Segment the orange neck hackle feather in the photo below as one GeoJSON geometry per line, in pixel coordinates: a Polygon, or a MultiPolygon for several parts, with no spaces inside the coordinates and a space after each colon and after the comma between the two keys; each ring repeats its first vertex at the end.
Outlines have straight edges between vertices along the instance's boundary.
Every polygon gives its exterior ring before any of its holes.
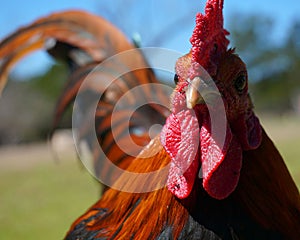
{"type": "MultiPolygon", "coordinates": [[[[216,208],[221,219],[232,206],[239,212],[246,211],[258,223],[265,229],[281,233],[287,239],[297,239],[300,233],[298,228],[300,203],[298,191],[280,155],[272,142],[264,131],[262,145],[258,149],[244,152],[244,165],[240,181],[236,190],[229,198],[219,201],[214,200],[197,186],[187,199],[179,200],[175,197],[165,188],[147,193],[130,193],[109,189],[98,202],[91,207],[87,212],[74,222],[69,233],[70,233],[84,222],[87,231],[98,233],[98,237],[115,237],[115,239],[128,239],[131,235],[136,239],[155,239],[167,226],[171,226],[172,235],[174,239],[178,238],[183,230],[190,216],[196,213],[200,208],[205,209],[201,214],[216,208]],[[100,210],[107,211],[106,216],[100,220],[96,217],[100,210]]],[[[170,162],[170,158],[162,147],[157,137],[149,145],[143,154],[153,157],[135,159],[129,167],[127,171],[136,172],[152,172],[165,166],[170,162]],[[160,151],[153,156],[153,151],[160,151]]],[[[134,182],[124,182],[124,187],[128,184],[146,184],[148,183],[134,182]]],[[[124,181],[122,177],[117,181],[124,181]]]]}
{"type": "MultiPolygon", "coordinates": [[[[189,216],[188,212],[174,196],[165,188],[147,193],[129,193],[116,190],[110,189],[102,196],[101,200],[94,205],[82,216],[73,223],[71,230],[73,229],[83,221],[87,221],[101,209],[107,209],[109,215],[97,223],[97,219],[91,221],[86,224],[88,231],[99,231],[99,229],[105,229],[105,232],[99,232],[99,236],[115,237],[115,239],[128,239],[128,232],[136,239],[155,239],[162,231],[166,225],[177,226],[172,229],[174,240],[179,236],[189,216]],[[180,211],[180,217],[176,214],[180,211]]],[[[143,158],[136,158],[127,170],[131,172],[151,172],[160,169],[169,164],[170,160],[169,156],[163,148],[158,137],[152,140],[144,151],[139,156],[143,158]],[[159,150],[153,157],[153,151],[159,150]]],[[[150,184],[145,178],[145,182],[137,181],[128,181],[121,176],[117,181],[115,185],[123,184],[125,188],[129,186],[138,188],[142,185],[150,184]]]]}

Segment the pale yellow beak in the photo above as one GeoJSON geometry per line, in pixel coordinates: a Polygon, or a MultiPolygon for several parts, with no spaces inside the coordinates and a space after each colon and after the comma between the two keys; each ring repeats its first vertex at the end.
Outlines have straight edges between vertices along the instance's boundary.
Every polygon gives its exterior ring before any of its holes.
{"type": "Polygon", "coordinates": [[[187,108],[192,109],[193,109],[194,106],[199,103],[204,102],[204,100],[200,94],[199,90],[202,81],[201,81],[200,77],[197,77],[193,79],[188,86],[186,93],[186,100],[187,108]]]}
{"type": "Polygon", "coordinates": [[[195,77],[194,79],[190,81],[190,83],[187,88],[186,93],[186,101],[187,107],[188,109],[192,109],[198,104],[208,104],[213,102],[213,101],[216,97],[220,97],[220,93],[218,91],[216,87],[209,86],[204,80],[199,77],[195,77]]]}

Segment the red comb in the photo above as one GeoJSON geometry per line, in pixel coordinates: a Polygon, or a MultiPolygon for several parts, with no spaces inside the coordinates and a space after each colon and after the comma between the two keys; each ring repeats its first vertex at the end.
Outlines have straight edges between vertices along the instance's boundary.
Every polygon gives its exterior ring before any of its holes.
{"type": "Polygon", "coordinates": [[[197,76],[197,67],[199,64],[212,76],[216,75],[217,68],[218,62],[222,53],[226,52],[229,42],[229,41],[225,36],[230,34],[223,27],[223,0],[208,0],[206,4],[205,10],[205,14],[198,13],[196,17],[196,26],[191,37],[190,41],[192,45],[192,65],[193,67],[190,78],[197,76]]]}

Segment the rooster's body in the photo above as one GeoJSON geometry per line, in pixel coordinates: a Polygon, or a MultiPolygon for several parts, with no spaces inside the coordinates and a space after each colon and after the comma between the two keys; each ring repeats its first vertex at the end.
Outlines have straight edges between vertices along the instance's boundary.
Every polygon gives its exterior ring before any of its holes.
{"type": "MultiPolygon", "coordinates": [[[[170,112],[157,104],[150,104],[136,110],[130,120],[129,132],[124,130],[129,127],[123,123],[131,111],[132,103],[151,99],[151,88],[144,88],[144,91],[133,98],[129,96],[127,104],[116,112],[118,121],[112,127],[111,122],[113,109],[124,93],[137,86],[145,84],[154,84],[158,82],[139,51],[134,51],[129,59],[125,59],[120,56],[116,62],[103,61],[116,53],[135,49],[118,30],[102,19],[83,12],[68,12],[44,18],[12,35],[0,44],[1,70],[1,81],[3,85],[6,74],[14,62],[29,51],[46,46],[52,55],[68,61],[73,72],[58,104],[55,127],[66,108],[75,98],[84,79],[98,63],[102,63],[102,68],[92,71],[92,78],[98,79],[97,85],[89,84],[83,90],[83,94],[101,94],[96,111],[96,132],[98,139],[93,142],[89,136],[94,130],[94,126],[84,125],[79,129],[79,136],[86,139],[94,155],[96,176],[109,176],[114,182],[111,188],[104,192],[102,198],[74,222],[65,239],[298,239],[300,235],[300,200],[299,193],[277,149],[263,129],[253,111],[253,106],[248,92],[247,73],[246,66],[233,50],[228,48],[227,32],[223,27],[223,1],[208,0],[205,13],[197,15],[195,30],[191,39],[192,47],[191,52],[177,60],[176,67],[176,87],[171,97],[170,112]],[[126,173],[116,177],[108,165],[100,165],[102,156],[97,147],[99,143],[105,154],[113,163],[133,174],[130,179],[126,173]],[[132,156],[119,147],[118,141],[126,142],[132,140],[140,145],[146,145],[136,158],[132,156]],[[161,133],[150,141],[147,131],[155,123],[165,124],[161,133]],[[120,77],[118,73],[123,72],[124,68],[132,69],[138,65],[135,70],[120,77]],[[56,45],[49,46],[48,39],[56,39],[56,45]],[[117,129],[117,136],[112,133],[113,129],[117,129]]],[[[163,90],[159,90],[154,93],[163,105],[170,100],[163,90]]],[[[90,110],[83,107],[79,109],[84,117],[90,110]]],[[[140,149],[133,147],[129,152],[137,154],[140,149]]]]}
{"type": "MultiPolygon", "coordinates": [[[[88,239],[92,236],[100,236],[106,239],[220,239],[297,239],[299,235],[300,210],[299,193],[278,151],[266,133],[262,129],[260,146],[253,150],[243,151],[243,163],[238,184],[234,192],[224,199],[217,200],[210,196],[202,187],[202,179],[197,178],[188,197],[180,199],[170,192],[166,187],[149,193],[128,193],[111,189],[106,192],[101,199],[73,224],[66,239],[88,239]]],[[[173,160],[163,146],[160,139],[156,138],[150,142],[137,158],[133,161],[127,170],[131,172],[150,172],[162,169],[173,160]]],[[[138,192],[149,184],[158,184],[167,180],[159,175],[152,179],[146,178],[144,182],[138,181],[133,177],[130,181],[121,177],[115,184],[122,185],[124,189],[130,189],[134,192],[138,192]]],[[[231,53],[226,53],[240,63],[243,69],[244,64],[237,56],[231,53]]],[[[226,60],[231,58],[226,54],[226,60]]]]}
{"type": "MultiPolygon", "coordinates": [[[[229,197],[221,201],[212,198],[201,188],[202,180],[198,178],[192,192],[189,197],[183,200],[178,199],[165,188],[149,193],[133,194],[110,189],[105,193],[99,201],[95,204],[82,216],[74,222],[68,234],[66,239],[97,239],[97,235],[101,239],[235,239],[297,239],[299,235],[299,212],[298,191],[291,181],[283,183],[279,178],[273,179],[273,173],[268,170],[273,167],[275,172],[279,172],[290,179],[288,172],[279,155],[266,156],[265,161],[271,160],[275,163],[271,166],[263,163],[258,174],[255,169],[260,166],[254,158],[264,152],[264,147],[277,152],[272,142],[264,132],[262,146],[254,153],[245,154],[245,162],[241,174],[240,182],[235,192],[229,197]],[[274,180],[265,182],[269,178],[274,180]]],[[[155,138],[141,155],[152,155],[151,150],[155,148],[162,149],[156,156],[148,159],[142,159],[144,168],[140,165],[141,159],[135,159],[128,170],[133,172],[142,169],[146,172],[156,170],[169,163],[169,157],[161,145],[160,140],[155,138]]],[[[141,185],[146,183],[135,183],[141,185]]]]}

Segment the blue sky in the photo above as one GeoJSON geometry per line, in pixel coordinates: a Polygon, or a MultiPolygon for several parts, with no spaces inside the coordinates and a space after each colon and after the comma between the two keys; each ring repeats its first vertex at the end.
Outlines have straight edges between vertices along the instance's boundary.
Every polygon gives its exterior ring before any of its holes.
{"type": "MultiPolygon", "coordinates": [[[[119,18],[116,24],[123,24],[123,29],[128,35],[132,35],[137,32],[142,33],[142,41],[145,46],[156,46],[155,40],[160,32],[162,24],[171,21],[179,15],[187,10],[181,0],[165,0],[161,1],[153,0],[135,0],[136,3],[128,7],[133,0],[115,0],[111,1],[97,0],[86,0],[82,1],[76,0],[63,0],[59,1],[51,0],[28,0],[22,2],[18,0],[9,0],[1,3],[0,18],[0,39],[1,39],[21,26],[31,22],[39,17],[46,15],[55,11],[70,9],[83,9],[92,12],[96,14],[107,15],[107,9],[117,9],[119,18]],[[150,25],[149,30],[142,24],[147,19],[146,23],[150,25]],[[106,8],[100,7],[105,5],[106,8]]],[[[273,33],[277,41],[285,37],[286,31],[299,15],[300,11],[300,7],[299,0],[282,1],[276,0],[267,0],[263,1],[259,0],[245,1],[229,0],[225,0],[224,8],[225,26],[229,23],[227,21],[234,13],[239,13],[245,15],[252,14],[256,14],[273,17],[275,19],[276,27],[273,33]]],[[[190,46],[188,41],[194,25],[194,18],[195,12],[203,11],[204,1],[194,0],[186,0],[193,9],[188,19],[184,29],[178,29],[168,38],[158,45],[161,47],[167,47],[182,52],[187,52],[190,46]]],[[[17,69],[17,74],[20,72],[34,73],[39,71],[47,66],[47,61],[44,54],[40,53],[26,60],[26,64],[22,63],[17,69]],[[27,71],[28,66],[32,66],[30,70],[27,71]],[[36,61],[37,58],[42,60],[36,61]]]]}

